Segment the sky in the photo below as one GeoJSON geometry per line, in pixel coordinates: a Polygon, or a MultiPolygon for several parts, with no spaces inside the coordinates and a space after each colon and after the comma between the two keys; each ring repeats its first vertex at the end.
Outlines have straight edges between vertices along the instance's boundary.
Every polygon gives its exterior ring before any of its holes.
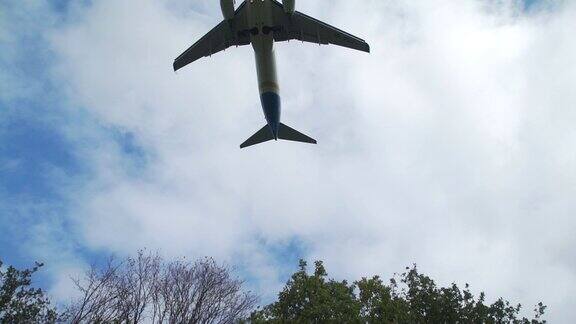
{"type": "Polygon", "coordinates": [[[56,301],[66,302],[74,292],[70,278],[110,255],[127,256],[142,248],[157,250],[169,258],[211,256],[234,267],[263,301],[271,301],[297,266],[298,259],[324,260],[331,277],[353,280],[377,274],[387,279],[413,263],[441,284],[470,283],[474,291],[485,291],[490,301],[502,296],[529,309],[540,300],[549,305],[547,319],[553,323],[567,323],[576,316],[573,297],[576,293],[576,219],[576,155],[575,64],[576,1],[545,0],[524,2],[511,0],[368,0],[363,2],[310,0],[297,2],[296,9],[368,40],[373,52],[366,54],[342,48],[292,42],[275,45],[285,123],[319,140],[316,146],[285,142],[267,143],[242,151],[237,146],[265,124],[258,97],[253,53],[250,47],[233,48],[173,73],[172,60],[222,19],[218,1],[148,0],[130,0],[66,1],[5,0],[0,3],[0,257],[7,263],[23,267],[42,260],[46,265],[38,281],[56,301]]]}

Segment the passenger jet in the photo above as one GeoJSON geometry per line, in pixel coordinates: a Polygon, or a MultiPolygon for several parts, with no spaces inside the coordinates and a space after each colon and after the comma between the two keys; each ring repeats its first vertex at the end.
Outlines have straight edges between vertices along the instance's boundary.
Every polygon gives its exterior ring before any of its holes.
{"type": "Polygon", "coordinates": [[[275,42],[294,40],[319,44],[332,44],[370,53],[370,47],[365,41],[341,30],[299,12],[295,11],[295,0],[283,0],[282,4],[275,0],[246,0],[235,10],[235,0],[219,0],[224,20],[189,48],[185,52],[175,59],[173,66],[175,71],[203,57],[209,56],[233,46],[252,45],[255,53],[256,65],[261,103],[267,124],[242,144],[239,148],[244,148],[271,140],[287,140],[315,144],[316,140],[289,127],[280,122],[281,106],[276,70],[275,57],[273,46],[275,42]]]}

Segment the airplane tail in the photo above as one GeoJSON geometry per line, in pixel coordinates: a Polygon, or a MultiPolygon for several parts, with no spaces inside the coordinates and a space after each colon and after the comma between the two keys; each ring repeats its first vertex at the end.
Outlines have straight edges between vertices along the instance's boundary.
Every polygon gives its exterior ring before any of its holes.
{"type": "Polygon", "coordinates": [[[281,123],[278,125],[280,126],[278,132],[278,138],[284,140],[293,141],[312,144],[317,144],[316,140],[306,135],[301,133],[294,129],[281,123]]]}
{"type": "MultiPolygon", "coordinates": [[[[317,144],[316,140],[289,127],[281,123],[280,122],[278,130],[278,138],[284,140],[300,142],[313,144],[317,144]]],[[[270,125],[266,125],[263,127],[246,141],[240,145],[240,148],[244,148],[275,139],[274,136],[269,126],[270,125]]]]}

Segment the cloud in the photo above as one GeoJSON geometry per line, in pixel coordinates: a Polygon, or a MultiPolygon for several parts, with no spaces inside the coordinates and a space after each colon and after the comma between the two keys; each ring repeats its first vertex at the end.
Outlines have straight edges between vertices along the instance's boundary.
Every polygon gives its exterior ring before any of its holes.
{"type": "Polygon", "coordinates": [[[256,289],[270,297],[286,278],[288,261],[299,256],[325,260],[332,275],[350,279],[376,274],[387,276],[414,262],[444,285],[454,280],[485,290],[491,299],[501,295],[528,306],[541,300],[550,305],[550,321],[565,321],[575,316],[568,303],[576,288],[573,248],[576,172],[574,114],[575,45],[569,32],[575,28],[576,6],[563,2],[525,14],[516,1],[368,1],[362,6],[349,1],[299,1],[300,10],[367,39],[373,48],[370,56],[339,48],[292,42],[277,45],[284,122],[319,139],[318,147],[291,143],[268,143],[242,152],[237,145],[264,124],[258,100],[253,54],[250,47],[232,49],[191,65],[176,74],[171,71],[172,59],[220,20],[217,1],[201,1],[190,6],[178,1],[141,0],[136,11],[131,1],[104,1],[68,8],[68,19],[46,33],[56,61],[49,71],[65,96],[67,114],[83,116],[79,122],[62,126],[88,171],[82,180],[65,181],[62,192],[70,203],[66,214],[75,242],[90,250],[129,253],[143,247],[161,250],[167,255],[211,256],[240,265],[256,289]],[[282,248],[298,242],[297,256],[282,248]]]}

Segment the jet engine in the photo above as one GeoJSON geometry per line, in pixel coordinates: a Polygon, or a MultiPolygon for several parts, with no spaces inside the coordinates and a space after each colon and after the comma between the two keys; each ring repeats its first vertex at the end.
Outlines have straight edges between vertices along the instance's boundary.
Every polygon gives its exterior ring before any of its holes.
{"type": "Polygon", "coordinates": [[[229,20],[233,18],[234,17],[235,9],[235,0],[220,0],[221,9],[225,20],[229,20]]]}
{"type": "Polygon", "coordinates": [[[285,12],[289,14],[293,14],[295,10],[295,0],[283,0],[283,4],[285,12]]]}

